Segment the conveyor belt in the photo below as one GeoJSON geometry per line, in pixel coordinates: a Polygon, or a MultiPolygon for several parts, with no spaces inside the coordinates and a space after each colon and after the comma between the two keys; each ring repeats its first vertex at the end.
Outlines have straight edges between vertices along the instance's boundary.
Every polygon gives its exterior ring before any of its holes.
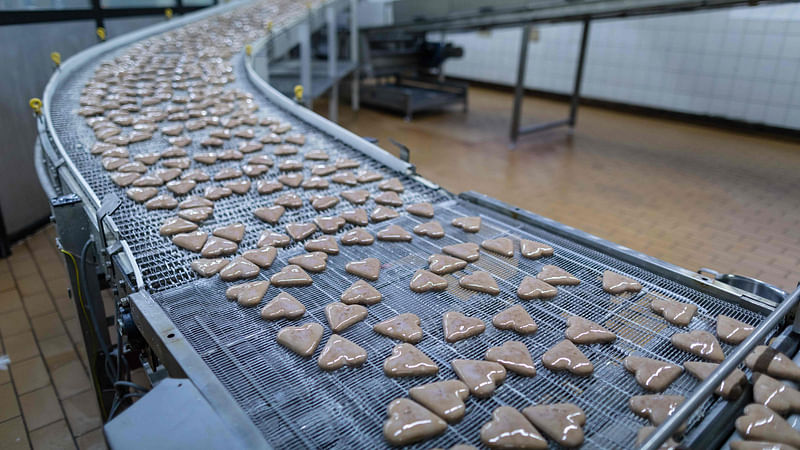
{"type": "MultiPolygon", "coordinates": [[[[343,270],[348,261],[376,256],[384,265],[376,285],[383,295],[383,301],[370,307],[367,319],[340,333],[368,350],[369,357],[363,368],[322,372],[314,359],[302,359],[276,344],[275,333],[289,322],[260,320],[258,308],[247,309],[225,299],[224,290],[231,285],[216,278],[198,279],[188,266],[197,255],[180,249],[158,234],[158,227],[172,211],[150,211],[124,198],[124,189],[115,186],[87,149],[95,139],[83,119],[73,114],[83,85],[93,73],[93,63],[61,80],[50,107],[53,125],[71,161],[98,199],[113,191],[125,200],[113,217],[143,273],[147,289],[267,439],[275,447],[373,448],[385,445],[381,433],[387,403],[398,397],[406,397],[409,388],[435,379],[389,379],[383,374],[382,365],[395,343],[371,330],[372,325],[402,312],[412,312],[420,316],[426,336],[418,346],[441,367],[437,379],[454,379],[449,361],[456,358],[482,359],[486,349],[514,338],[524,341],[535,359],[563,337],[566,317],[573,313],[595,321],[616,332],[619,337],[615,344],[584,347],[596,371],[588,378],[550,372],[539,365],[536,377],[525,378],[512,374],[490,399],[468,399],[466,417],[438,438],[421,444],[418,448],[445,447],[464,442],[479,444],[479,428],[488,421],[495,406],[506,405],[522,408],[534,403],[571,402],[581,406],[587,414],[586,445],[593,448],[623,448],[633,446],[636,430],[646,423],[628,410],[627,399],[644,392],[620,364],[629,353],[658,358],[678,364],[697,359],[672,347],[668,337],[680,330],[649,311],[649,301],[657,296],[698,304],[698,313],[689,328],[714,331],[717,314],[724,314],[755,325],[762,316],[574,242],[569,239],[492,212],[396,172],[313,127],[260,96],[245,74],[241,53],[232,59],[237,80],[232,86],[255,94],[262,116],[278,117],[308,137],[304,148],[323,148],[334,159],[340,155],[359,160],[363,167],[401,178],[406,189],[402,196],[406,204],[425,201],[436,204],[436,219],[446,226],[447,236],[439,241],[415,236],[411,244],[379,242],[367,247],[342,247],[339,255],[330,257],[327,271],[314,275],[311,287],[284,289],[303,302],[309,312],[297,323],[318,322],[326,328],[323,343],[330,334],[322,309],[357,279],[343,270]],[[442,313],[453,309],[489,322],[494,314],[512,304],[521,303],[514,292],[523,276],[536,274],[544,264],[556,264],[584,280],[579,286],[562,287],[555,300],[522,302],[539,326],[537,334],[523,337],[488,326],[485,334],[454,344],[444,343],[441,326],[442,313]],[[412,272],[425,266],[428,255],[439,252],[442,246],[462,242],[476,242],[501,236],[532,239],[553,245],[556,255],[538,260],[499,257],[482,251],[482,257],[463,271],[447,276],[451,286],[443,293],[414,294],[408,287],[412,272]],[[600,275],[609,268],[634,277],[646,287],[631,298],[611,297],[601,290],[600,275]],[[494,298],[461,289],[455,279],[479,269],[490,271],[498,278],[502,293],[494,298]],[[453,217],[478,214],[485,218],[480,233],[469,234],[448,225],[453,217]]],[[[253,208],[270,205],[277,194],[260,196],[252,191],[245,196],[233,196],[216,202],[212,218],[200,227],[205,231],[240,220],[249,229],[240,249],[254,248],[260,231],[270,227],[252,216],[253,208]]],[[[285,265],[288,258],[303,251],[299,244],[281,251],[271,269],[260,272],[259,279],[266,279],[285,265]]],[[[302,209],[287,212],[276,229],[291,221],[308,221],[318,214],[307,203],[302,209]]],[[[698,382],[685,372],[666,393],[689,395],[698,382]]],[[[373,234],[391,223],[409,230],[421,219],[404,214],[396,219],[367,227],[373,234]]],[[[131,155],[167,147],[158,135],[153,140],[130,145],[131,155]]],[[[690,430],[718,400],[708,400],[690,424],[690,430]]],[[[202,151],[198,143],[209,131],[194,132],[190,153],[202,151]]],[[[332,183],[325,193],[335,195],[347,188],[332,183]]],[[[353,207],[343,200],[329,215],[353,207]]],[[[278,170],[274,168],[260,178],[273,178],[278,170]]],[[[321,192],[296,192],[305,198],[321,192]]],[[[240,162],[218,163],[213,170],[240,162]]],[[[271,298],[279,291],[272,287],[266,297],[271,298]]],[[[290,8],[284,18],[299,14],[290,8]]],[[[376,182],[365,186],[375,193],[376,182]]],[[[374,206],[371,199],[365,207],[368,211],[374,206]]],[[[198,185],[198,193],[210,182],[198,185]]]]}

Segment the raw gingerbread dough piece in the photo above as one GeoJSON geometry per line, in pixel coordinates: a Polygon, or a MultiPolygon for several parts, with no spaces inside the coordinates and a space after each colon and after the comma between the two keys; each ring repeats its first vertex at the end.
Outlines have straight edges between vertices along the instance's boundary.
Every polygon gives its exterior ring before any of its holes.
{"type": "Polygon", "coordinates": [[[284,186],[282,182],[271,180],[259,180],[257,184],[257,192],[261,195],[268,195],[278,191],[282,190],[284,186]]]}
{"type": "Polygon", "coordinates": [[[238,178],[242,176],[242,171],[237,167],[231,167],[227,168],[224,168],[215,173],[214,177],[213,177],[215,181],[221,181],[231,179],[238,178]]]}
{"type": "Polygon", "coordinates": [[[189,220],[195,222],[201,222],[206,220],[213,212],[213,208],[209,207],[198,207],[196,208],[186,209],[178,211],[178,216],[183,219],[189,220]]]}
{"type": "Polygon", "coordinates": [[[369,191],[362,189],[358,189],[354,190],[346,190],[341,192],[340,195],[351,203],[359,205],[366,202],[370,195],[369,191]]]}
{"type": "Polygon", "coordinates": [[[243,252],[242,256],[249,261],[264,269],[269,268],[274,261],[277,255],[277,249],[271,246],[265,246],[260,248],[248,250],[243,252]]]}
{"type": "MultiPolygon", "coordinates": [[[[350,186],[354,186],[358,184],[357,178],[353,173],[348,171],[344,171],[333,175],[331,178],[331,181],[336,183],[350,186]]],[[[354,192],[352,191],[342,191],[342,196],[352,203],[357,204],[362,204],[366,199],[363,201],[358,201],[362,198],[355,194],[348,194],[348,196],[345,196],[345,192],[354,192]],[[349,195],[352,198],[348,198],[349,195]]],[[[360,191],[367,192],[367,198],[369,195],[368,191],[359,190],[360,191]]]]}
{"type": "Polygon", "coordinates": [[[373,326],[374,331],[383,335],[396,339],[415,344],[422,340],[423,335],[423,331],[420,325],[420,321],[419,317],[411,313],[404,313],[395,317],[388,319],[373,326]]]}
{"type": "Polygon", "coordinates": [[[282,162],[278,164],[278,169],[282,171],[298,171],[303,169],[303,162],[296,160],[290,159],[282,162]]]}
{"type": "Polygon", "coordinates": [[[229,255],[235,253],[238,248],[238,244],[232,241],[216,236],[210,236],[207,240],[201,251],[202,257],[210,258],[229,255]]]}
{"type": "Polygon", "coordinates": [[[366,258],[365,260],[357,261],[353,261],[346,264],[345,268],[348,273],[373,281],[377,280],[379,277],[381,266],[380,261],[376,258],[366,258]]]}
{"type": "Polygon", "coordinates": [[[356,304],[354,305],[347,305],[337,302],[326,305],[325,310],[325,314],[328,322],[333,332],[337,333],[366,318],[368,311],[364,306],[356,304]]]}
{"type": "Polygon", "coordinates": [[[264,230],[260,236],[257,245],[259,247],[269,246],[278,247],[284,247],[290,243],[290,238],[286,235],[281,233],[277,233],[270,230],[264,230]]]}
{"type": "Polygon", "coordinates": [[[370,217],[373,222],[380,222],[386,220],[395,218],[399,216],[396,210],[388,207],[382,206],[378,206],[371,212],[370,217]]]}
{"type": "Polygon", "coordinates": [[[313,196],[311,199],[311,203],[313,208],[318,211],[322,211],[330,208],[334,206],[339,203],[339,199],[334,196],[313,196]]]}
{"type": "Polygon", "coordinates": [[[308,160],[319,161],[324,161],[329,159],[328,153],[320,149],[315,149],[317,150],[312,150],[304,154],[304,159],[308,160]]]}
{"type": "Polygon", "coordinates": [[[729,344],[738,345],[752,333],[755,327],[727,316],[721,314],[717,316],[716,333],[720,340],[729,344]]]}
{"type": "Polygon", "coordinates": [[[247,279],[256,277],[260,271],[259,267],[251,262],[241,257],[236,257],[218,273],[223,281],[233,281],[241,279],[247,279]]]}
{"type": "Polygon", "coordinates": [[[528,312],[520,305],[514,305],[496,314],[493,318],[492,323],[496,328],[504,330],[512,330],[523,335],[536,333],[538,327],[528,312]]]}
{"type": "Polygon", "coordinates": [[[386,191],[393,191],[399,193],[403,193],[404,189],[402,182],[396,177],[383,181],[378,184],[378,189],[386,191]]]}
{"type": "Polygon", "coordinates": [[[134,187],[126,190],[127,197],[134,201],[138,203],[142,203],[154,197],[158,194],[158,189],[154,187],[134,187]]]}
{"type": "Polygon", "coordinates": [[[581,282],[579,279],[563,269],[553,265],[545,265],[537,275],[537,278],[551,285],[577,285],[581,282]]]}
{"type": "Polygon", "coordinates": [[[531,450],[548,448],[547,442],[535,427],[524,415],[514,408],[509,406],[500,406],[493,411],[491,420],[482,426],[480,434],[482,443],[492,449],[527,449],[531,450]]]}
{"type": "Polygon", "coordinates": [[[299,266],[309,272],[318,273],[324,271],[327,265],[327,254],[323,252],[313,252],[311,253],[301,254],[289,258],[287,262],[293,265],[299,266]]]}
{"type": "Polygon", "coordinates": [[[359,226],[366,226],[368,223],[368,217],[366,211],[360,208],[343,212],[340,216],[347,222],[359,226]]]}
{"type": "Polygon", "coordinates": [[[179,217],[171,217],[166,219],[160,228],[159,233],[164,236],[171,236],[180,233],[185,233],[193,231],[197,229],[199,225],[179,217]]]}
{"type": "Polygon", "coordinates": [[[545,367],[552,371],[558,371],[567,370],[575,375],[584,376],[590,375],[593,371],[593,365],[585,355],[570,341],[565,339],[557,343],[541,356],[542,362],[545,367]]]}
{"type": "Polygon", "coordinates": [[[219,186],[208,186],[204,192],[204,197],[209,200],[218,200],[222,198],[228,197],[233,194],[230,188],[219,186]]]}
{"type": "Polygon", "coordinates": [[[744,408],[744,415],[735,420],[735,425],[737,430],[744,439],[751,440],[766,440],[771,442],[782,443],[800,448],[800,432],[796,430],[784,419],[779,414],[760,404],[751,404],[744,408]]]}
{"type": "Polygon", "coordinates": [[[206,232],[198,230],[186,233],[175,234],[172,238],[172,242],[177,246],[193,252],[200,252],[208,237],[206,232]]]}
{"type": "Polygon", "coordinates": [[[435,375],[439,370],[438,365],[424,353],[412,344],[408,343],[402,343],[397,345],[393,348],[392,353],[385,361],[383,367],[385,375],[392,377],[421,376],[428,376],[435,375]]]}
{"type": "Polygon", "coordinates": [[[353,304],[370,305],[376,304],[382,300],[382,296],[380,292],[372,286],[363,280],[359,280],[354,283],[342,293],[340,298],[342,303],[349,305],[353,304]]]}
{"type": "Polygon", "coordinates": [[[576,344],[586,344],[609,343],[616,340],[616,335],[600,325],[587,319],[577,316],[572,316],[567,319],[567,328],[565,331],[565,337],[576,344]]]}
{"type": "Polygon", "coordinates": [[[746,441],[741,440],[737,441],[732,441],[729,443],[731,450],[797,450],[797,447],[791,446],[786,444],[763,441],[746,441]]]}
{"type": "MultiPolygon", "coordinates": [[[[210,176],[203,171],[199,169],[195,169],[186,172],[181,175],[181,179],[193,180],[197,182],[204,182],[209,180],[210,176]]],[[[157,173],[163,180],[168,181],[172,180],[181,174],[181,169],[177,168],[173,168],[171,169],[163,169],[157,173]]]]}
{"type": "Polygon", "coordinates": [[[501,364],[489,361],[474,360],[454,359],[451,363],[452,368],[461,381],[467,386],[471,394],[480,398],[485,398],[491,396],[495,390],[497,386],[503,382],[506,376],[506,370],[501,364]]]}
{"type": "MultiPolygon", "coordinates": [[[[641,446],[646,440],[655,430],[656,428],[652,426],[643,426],[637,432],[636,446],[641,446]]],[[[678,449],[678,445],[673,438],[668,438],[659,448],[659,450],[674,450],[678,449]]]]}
{"type": "Polygon", "coordinates": [[[498,295],[500,291],[498,286],[495,280],[490,273],[483,271],[477,271],[459,278],[459,285],[466,289],[491,295],[498,295]]]}
{"type": "MultiPolygon", "coordinates": [[[[676,411],[679,406],[686,398],[681,395],[671,395],[652,394],[648,395],[639,395],[631,397],[629,401],[629,407],[633,413],[638,416],[649,420],[652,425],[659,426],[664,422],[676,411]]],[[[685,428],[685,423],[679,428],[678,432],[682,432],[685,428]]]]}
{"type": "Polygon", "coordinates": [[[420,293],[431,291],[441,291],[446,289],[448,285],[447,280],[429,271],[423,269],[419,269],[413,274],[410,284],[410,289],[415,292],[420,293]]]}
{"type": "Polygon", "coordinates": [[[308,223],[292,223],[286,224],[285,228],[288,235],[293,239],[297,241],[305,239],[316,231],[316,225],[310,222],[308,223]]]}
{"type": "Polygon", "coordinates": [[[566,448],[578,448],[584,443],[584,434],[582,428],[586,420],[586,415],[580,407],[571,403],[560,403],[554,404],[530,406],[522,410],[523,415],[539,430],[559,445],[566,448]]]}
{"type": "Polygon", "coordinates": [[[388,417],[383,426],[383,434],[386,441],[395,446],[403,446],[429,439],[443,433],[447,428],[447,423],[426,408],[411,400],[403,398],[398,398],[391,402],[387,408],[388,417]]]}
{"type": "Polygon", "coordinates": [[[390,242],[410,242],[413,236],[401,227],[397,225],[391,225],[377,232],[377,239],[390,242]]]}
{"type": "Polygon", "coordinates": [[[402,206],[403,201],[397,193],[393,191],[386,191],[381,193],[374,198],[375,203],[382,205],[397,207],[402,206]]]}
{"type": "Polygon", "coordinates": [[[795,381],[800,381],[800,367],[793,361],[784,354],[764,345],[758,345],[745,359],[745,363],[747,367],[754,371],[765,373],[773,377],[795,381]]]}
{"type": "Polygon", "coordinates": [[[482,320],[474,317],[469,317],[454,311],[448,311],[443,316],[443,329],[446,342],[452,343],[478,335],[485,331],[485,325],[482,320]]]}
{"type": "Polygon", "coordinates": [[[241,284],[240,284],[229,287],[226,291],[226,297],[230,300],[236,300],[240,305],[248,307],[257,305],[265,295],[269,287],[270,283],[268,281],[260,280],[241,284]]]}
{"type": "Polygon", "coordinates": [[[368,183],[380,180],[384,177],[379,173],[375,172],[366,170],[359,170],[356,174],[359,183],[368,183]]]}
{"type": "Polygon", "coordinates": [[[345,366],[352,367],[360,367],[367,359],[367,351],[353,342],[343,337],[333,333],[328,340],[319,357],[318,364],[321,369],[330,371],[338,369],[345,366]]]}
{"type": "Polygon", "coordinates": [[[318,238],[307,241],[304,246],[305,250],[311,252],[316,252],[318,251],[326,253],[326,254],[335,255],[339,253],[339,247],[334,237],[330,236],[323,236],[318,238]]]}
{"type": "Polygon", "coordinates": [[[428,259],[430,271],[438,275],[448,274],[462,269],[468,265],[466,261],[451,256],[440,254],[433,254],[428,259]]]}
{"type": "Polygon", "coordinates": [[[219,237],[233,241],[239,243],[241,242],[244,236],[245,232],[245,225],[241,223],[236,223],[217,228],[213,231],[213,235],[219,237]]]}
{"type": "Polygon", "coordinates": [[[349,169],[358,168],[361,164],[357,161],[346,158],[338,158],[335,164],[337,168],[340,169],[349,169]]]}
{"type": "MultiPolygon", "coordinates": [[[[164,184],[163,180],[157,176],[144,174],[138,177],[131,185],[135,187],[156,187],[164,184]]],[[[167,184],[167,188],[172,192],[178,195],[184,195],[196,186],[196,182],[192,180],[184,180],[177,183],[174,181],[167,184]]]]}
{"type": "Polygon", "coordinates": [[[113,182],[117,185],[121,187],[125,187],[131,185],[135,180],[139,178],[139,174],[135,173],[121,173],[117,172],[110,175],[113,182]]]}
{"type": "Polygon", "coordinates": [[[317,164],[312,167],[312,172],[311,170],[312,175],[319,176],[326,176],[331,174],[338,169],[333,165],[317,164]]]}
{"type": "Polygon", "coordinates": [[[406,211],[414,215],[427,218],[432,218],[434,215],[434,208],[432,204],[428,202],[420,202],[422,203],[411,204],[406,207],[406,211]]]}
{"type": "Polygon", "coordinates": [[[530,377],[535,376],[536,372],[535,366],[530,353],[524,343],[517,341],[506,341],[502,346],[489,348],[486,353],[485,358],[488,361],[493,361],[499,363],[507,369],[521,375],[530,377]]]}
{"type": "Polygon", "coordinates": [[[301,197],[295,194],[291,193],[287,193],[278,197],[274,200],[274,204],[288,208],[296,209],[302,207],[303,202],[301,197]]]}
{"type": "Polygon", "coordinates": [[[638,292],[642,289],[642,285],[638,282],[632,279],[609,270],[603,272],[603,288],[605,291],[615,295],[621,294],[627,292],[638,292]]]}
{"type": "Polygon", "coordinates": [[[481,247],[491,252],[504,256],[509,257],[513,257],[514,251],[513,242],[508,238],[502,237],[500,238],[484,240],[481,244],[481,247]]]}
{"type": "Polygon", "coordinates": [[[546,244],[528,239],[519,239],[519,252],[525,257],[531,259],[541,258],[543,256],[553,256],[553,248],[546,244]]]}
{"type": "Polygon", "coordinates": [[[451,223],[454,226],[462,229],[467,232],[476,233],[480,231],[481,223],[481,218],[478,216],[472,216],[468,217],[461,217],[453,219],[451,223]]]}
{"type": "Polygon", "coordinates": [[[434,220],[432,221],[416,225],[413,229],[414,233],[422,236],[426,236],[434,239],[438,239],[444,237],[445,233],[443,228],[439,222],[434,220]]]}
{"type": "Polygon", "coordinates": [[[290,294],[282,291],[261,309],[260,316],[266,320],[277,320],[283,318],[294,320],[303,316],[306,310],[305,306],[290,294]]]}
{"type": "Polygon", "coordinates": [[[228,264],[228,260],[220,258],[214,259],[201,258],[193,261],[191,264],[192,269],[201,276],[206,277],[210,277],[216,274],[224,267],[228,264]]]}
{"type": "Polygon", "coordinates": [[[323,233],[330,234],[336,233],[345,223],[345,219],[339,216],[319,216],[314,219],[314,222],[317,226],[323,233]]]}
{"type": "Polygon", "coordinates": [[[718,363],[723,361],[725,356],[721,347],[718,341],[711,333],[701,330],[694,330],[688,333],[677,333],[671,336],[672,345],[681,350],[702,358],[718,363]]]}
{"type": "Polygon", "coordinates": [[[633,356],[629,356],[624,359],[623,364],[626,370],[634,374],[638,384],[647,390],[657,392],[662,392],[674,381],[679,377],[682,372],[682,367],[663,361],[649,358],[633,356]]]}
{"type": "MultiPolygon", "coordinates": [[[[753,389],[753,397],[755,402],[764,405],[783,416],[792,413],[800,412],[800,391],[797,390],[776,379],[764,374],[754,374],[755,381],[753,389]]],[[[687,366],[687,370],[691,370],[687,366]]]]}
{"type": "MultiPolygon", "coordinates": [[[[173,180],[166,184],[167,189],[177,195],[185,195],[196,187],[197,183],[192,180],[173,180]]],[[[159,183],[163,183],[160,178],[154,177],[159,183]]],[[[137,182],[138,182],[145,177],[141,177],[137,182]]]]}
{"type": "Polygon", "coordinates": [[[470,262],[477,261],[480,255],[479,246],[473,243],[468,242],[464,243],[446,246],[442,248],[443,253],[470,262]]]}
{"type": "Polygon", "coordinates": [[[365,229],[360,227],[356,227],[348,231],[341,235],[340,242],[344,245],[371,245],[374,241],[374,237],[365,229]]]}
{"type": "Polygon", "coordinates": [[[181,209],[191,209],[201,207],[213,207],[214,203],[211,201],[205,198],[197,196],[190,196],[184,200],[179,203],[178,207],[181,209]]]}
{"type": "MultiPolygon", "coordinates": [[[[734,369],[733,372],[720,383],[715,391],[716,394],[728,400],[734,400],[738,398],[747,386],[748,382],[745,373],[738,369],[734,369]]],[[[718,364],[705,362],[688,361],[684,363],[684,368],[691,374],[702,381],[706,379],[718,366],[718,364]]]]}
{"type": "Polygon", "coordinates": [[[463,382],[456,380],[445,380],[414,387],[409,390],[409,396],[414,400],[427,408],[449,423],[455,423],[461,420],[465,414],[466,410],[464,402],[469,395],[469,389],[463,382]]]}
{"type": "Polygon", "coordinates": [[[285,212],[285,207],[278,205],[258,208],[254,211],[254,215],[258,218],[263,221],[274,225],[277,224],[280,219],[285,212]]]}
{"type": "Polygon", "coordinates": [[[241,180],[231,181],[224,184],[224,187],[228,188],[234,193],[239,195],[243,195],[249,192],[251,185],[251,181],[244,179],[246,180],[241,180]]]}
{"type": "Polygon", "coordinates": [[[286,156],[293,155],[298,153],[298,147],[291,145],[286,144],[278,146],[274,151],[275,156],[286,156]]]}
{"type": "Polygon", "coordinates": [[[279,272],[273,275],[270,280],[273,285],[281,287],[287,287],[306,286],[312,284],[313,281],[309,275],[300,267],[296,265],[288,265],[279,272]]]}
{"type": "Polygon", "coordinates": [[[682,326],[687,326],[690,322],[697,310],[697,306],[690,304],[683,303],[672,300],[659,298],[654,298],[651,302],[650,306],[653,311],[661,315],[669,322],[675,325],[682,326]]]}

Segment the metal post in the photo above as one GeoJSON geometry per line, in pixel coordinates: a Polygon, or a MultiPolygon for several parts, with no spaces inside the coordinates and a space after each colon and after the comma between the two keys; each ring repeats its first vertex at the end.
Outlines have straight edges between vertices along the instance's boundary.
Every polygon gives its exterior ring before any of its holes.
{"type": "Polygon", "coordinates": [[[581,84],[582,84],[583,71],[585,63],[585,56],[590,26],[590,21],[587,17],[583,22],[583,24],[579,54],[573,91],[571,102],[569,118],[569,126],[574,127],[576,123],[578,104],[579,106],[581,84]]]}
{"type": "Polygon", "coordinates": [[[328,119],[334,122],[338,122],[338,90],[339,86],[337,69],[338,49],[338,32],[336,20],[336,12],[334,6],[329,6],[326,10],[327,33],[328,49],[328,75],[333,81],[330,92],[329,99],[329,110],[328,119]]]}
{"type": "Polygon", "coordinates": [[[0,259],[4,259],[11,255],[10,243],[7,235],[3,216],[1,208],[0,210],[0,259]]]}
{"type": "Polygon", "coordinates": [[[92,10],[95,17],[96,28],[104,27],[104,22],[103,13],[100,0],[91,0],[92,10]]]}
{"type": "Polygon", "coordinates": [[[663,442],[673,435],[684,422],[693,414],[718,386],[740,363],[756,346],[762,343],[767,334],[777,326],[797,305],[800,300],[800,286],[789,297],[779,304],[775,310],[754,330],[750,336],[737,346],[733,353],[726,358],[697,388],[690,397],[685,400],[672,415],[655,430],[641,446],[641,450],[654,450],[659,448],[663,442]]]}
{"type": "Polygon", "coordinates": [[[299,27],[300,59],[300,64],[301,74],[300,83],[303,87],[303,101],[308,108],[313,108],[312,97],[311,49],[310,18],[301,23],[299,27]]]}
{"type": "Polygon", "coordinates": [[[518,63],[517,80],[515,90],[510,134],[511,146],[515,146],[519,135],[520,125],[520,118],[524,93],[524,80],[526,71],[528,48],[531,30],[531,25],[524,25],[522,31],[522,37],[520,47],[520,51],[518,63]]]}
{"type": "Polygon", "coordinates": [[[355,67],[352,73],[351,98],[351,107],[354,112],[359,110],[359,94],[360,80],[359,82],[360,73],[358,65],[359,61],[358,13],[357,8],[357,0],[350,0],[350,57],[351,61],[355,67]]]}

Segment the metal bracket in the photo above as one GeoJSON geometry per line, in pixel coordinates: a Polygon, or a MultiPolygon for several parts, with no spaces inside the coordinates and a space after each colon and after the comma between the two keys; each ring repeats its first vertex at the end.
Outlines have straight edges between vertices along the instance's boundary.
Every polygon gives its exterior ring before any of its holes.
{"type": "Polygon", "coordinates": [[[409,162],[410,158],[410,149],[406,146],[402,144],[391,138],[389,138],[389,141],[394,145],[400,149],[400,153],[399,158],[405,162],[409,162]]]}

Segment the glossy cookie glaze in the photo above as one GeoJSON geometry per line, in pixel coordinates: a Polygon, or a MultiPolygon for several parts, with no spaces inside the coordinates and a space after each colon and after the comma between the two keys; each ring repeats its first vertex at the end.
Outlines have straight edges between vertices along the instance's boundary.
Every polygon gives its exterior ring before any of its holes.
{"type": "Polygon", "coordinates": [[[410,289],[415,292],[420,293],[431,291],[443,291],[448,287],[448,283],[446,279],[429,271],[422,269],[418,269],[413,275],[410,284],[410,289]]]}
{"type": "Polygon", "coordinates": [[[570,448],[580,447],[584,440],[583,426],[586,421],[586,416],[582,409],[576,405],[569,403],[556,403],[558,404],[537,405],[528,407],[522,410],[523,415],[539,430],[560,446],[570,448]]]}
{"type": "Polygon", "coordinates": [[[305,306],[289,293],[281,292],[276,296],[261,309],[260,316],[266,320],[277,320],[283,318],[294,320],[303,316],[306,310],[305,306]]]}
{"type": "Polygon", "coordinates": [[[288,326],[279,330],[276,337],[278,343],[301,356],[307,357],[312,355],[318,346],[324,331],[322,326],[317,323],[309,323],[299,326],[288,326]]]}
{"type": "Polygon", "coordinates": [[[353,304],[372,305],[381,301],[382,297],[381,293],[371,285],[363,280],[359,280],[354,283],[342,293],[340,299],[342,303],[349,305],[353,304]]]}
{"type": "Polygon", "coordinates": [[[663,361],[649,358],[633,356],[629,356],[624,359],[623,364],[628,371],[634,374],[638,384],[649,391],[660,392],[664,391],[682,372],[682,367],[663,361]]]}
{"type": "Polygon", "coordinates": [[[486,361],[492,361],[502,364],[506,369],[521,375],[530,377],[535,376],[536,372],[535,366],[530,353],[525,344],[519,341],[507,341],[498,347],[492,347],[487,350],[485,357],[486,361]]]}
{"type": "Polygon", "coordinates": [[[492,322],[495,327],[502,330],[512,330],[523,335],[536,333],[538,327],[528,312],[520,305],[514,305],[499,312],[493,317],[492,322]]]}
{"type": "Polygon", "coordinates": [[[353,367],[360,367],[367,359],[367,351],[353,342],[343,337],[333,333],[328,340],[318,359],[318,364],[321,369],[326,370],[336,370],[344,366],[353,367]]]}
{"type": "Polygon", "coordinates": [[[412,313],[404,313],[374,325],[373,330],[383,335],[396,339],[411,343],[416,343],[422,340],[423,336],[423,331],[420,325],[420,320],[418,316],[412,313]]]}
{"type": "Polygon", "coordinates": [[[772,442],[788,444],[789,445],[800,448],[800,432],[796,430],[784,419],[779,414],[764,406],[759,404],[751,404],[744,408],[744,414],[735,420],[736,429],[743,438],[749,440],[764,440],[772,442]]]}
{"type": "Polygon", "coordinates": [[[452,343],[475,336],[485,331],[485,325],[481,319],[466,316],[458,312],[452,311],[448,311],[443,316],[443,329],[446,342],[452,343]]]}
{"type": "Polygon", "coordinates": [[[435,414],[416,402],[405,398],[398,398],[390,403],[387,408],[388,417],[383,426],[383,434],[386,441],[395,446],[403,446],[429,439],[444,432],[447,428],[447,423],[435,414]]]}
{"type": "Polygon", "coordinates": [[[518,297],[525,300],[538,299],[549,299],[555,297],[558,292],[557,288],[539,279],[529,276],[525,276],[521,282],[517,291],[518,297]]]}
{"type": "MultiPolygon", "coordinates": [[[[740,396],[748,384],[747,378],[744,372],[738,369],[734,369],[718,386],[714,392],[718,395],[728,400],[735,400],[740,396]]],[[[701,380],[705,380],[719,365],[715,363],[691,361],[684,362],[684,368],[693,376],[701,380]]]]}
{"type": "Polygon", "coordinates": [[[719,343],[711,333],[703,330],[694,330],[688,333],[676,333],[671,337],[671,341],[674,346],[679,349],[705,359],[715,362],[722,362],[725,356],[719,343]]]}
{"type": "Polygon", "coordinates": [[[481,427],[480,437],[483,443],[490,448],[511,449],[547,449],[548,445],[545,439],[528,419],[524,415],[514,408],[509,406],[502,406],[495,409],[492,414],[492,419],[481,427]]]}
{"type": "Polygon", "coordinates": [[[392,353],[385,361],[383,367],[384,373],[390,377],[427,376],[435,375],[439,370],[438,365],[424,353],[412,344],[408,343],[402,343],[397,345],[393,348],[392,353]]]}
{"type": "Polygon", "coordinates": [[[491,396],[499,384],[502,383],[506,376],[506,369],[500,364],[495,362],[475,360],[456,359],[451,361],[452,368],[461,381],[469,388],[471,394],[477,397],[482,398],[491,396]]]}
{"type": "Polygon", "coordinates": [[[572,316],[567,319],[567,328],[565,331],[565,337],[576,344],[585,344],[608,343],[616,340],[616,335],[612,332],[592,321],[578,316],[572,316]]]}
{"type": "Polygon", "coordinates": [[[545,367],[552,371],[559,371],[566,370],[576,375],[583,376],[588,376],[593,372],[594,368],[592,364],[586,356],[570,341],[565,339],[557,343],[542,355],[542,362],[545,367]]]}

